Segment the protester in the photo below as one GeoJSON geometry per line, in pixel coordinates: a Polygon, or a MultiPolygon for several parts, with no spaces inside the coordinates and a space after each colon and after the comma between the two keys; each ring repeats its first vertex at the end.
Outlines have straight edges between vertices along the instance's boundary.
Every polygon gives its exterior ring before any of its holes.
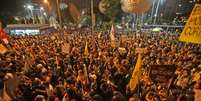
{"type": "MultiPolygon", "coordinates": [[[[10,73],[18,78],[19,82],[18,86],[14,89],[10,89],[6,92],[16,92],[9,96],[16,101],[129,101],[141,100],[144,101],[156,101],[172,99],[187,98],[191,98],[186,93],[195,91],[195,99],[197,99],[199,94],[196,93],[200,91],[200,76],[201,53],[201,46],[196,44],[183,43],[178,41],[178,36],[170,33],[163,34],[141,33],[137,35],[134,33],[127,35],[126,39],[121,40],[121,35],[115,35],[116,39],[115,45],[111,45],[110,39],[108,33],[101,33],[101,37],[99,33],[91,33],[87,31],[74,31],[63,34],[57,32],[49,34],[30,36],[14,36],[9,39],[9,45],[12,46],[7,53],[1,55],[0,59],[1,73],[10,73]],[[173,77],[173,81],[169,89],[166,85],[158,83],[149,78],[149,66],[155,64],[172,64],[176,65],[177,69],[173,77]],[[146,52],[142,56],[142,75],[140,79],[140,82],[134,91],[129,90],[128,83],[131,78],[137,58],[136,48],[145,48],[146,52]],[[70,48],[63,51],[62,47],[66,43],[70,43],[70,48]],[[198,73],[195,80],[193,82],[194,74],[198,73]],[[88,55],[86,55],[86,49],[88,50],[88,55]],[[119,47],[124,48],[119,50],[119,47]],[[86,42],[88,47],[86,48],[86,42]]],[[[9,79],[2,74],[1,78],[5,78],[9,79]]],[[[4,87],[0,86],[1,91],[4,87]]],[[[0,82],[4,82],[0,78],[0,82]]],[[[2,94],[1,97],[5,97],[2,94]]]]}

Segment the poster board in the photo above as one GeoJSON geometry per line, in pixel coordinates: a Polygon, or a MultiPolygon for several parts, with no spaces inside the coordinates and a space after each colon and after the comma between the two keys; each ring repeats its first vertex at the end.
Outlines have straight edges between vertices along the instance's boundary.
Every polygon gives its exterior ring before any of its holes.
{"type": "Polygon", "coordinates": [[[168,84],[170,79],[174,76],[176,69],[176,65],[151,65],[150,72],[149,71],[149,76],[153,81],[161,83],[167,83],[168,84]]]}

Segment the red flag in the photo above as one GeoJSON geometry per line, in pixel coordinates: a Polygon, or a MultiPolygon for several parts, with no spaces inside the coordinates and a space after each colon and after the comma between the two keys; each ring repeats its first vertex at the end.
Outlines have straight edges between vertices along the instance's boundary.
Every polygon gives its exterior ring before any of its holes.
{"type": "Polygon", "coordinates": [[[8,44],[8,37],[6,33],[3,29],[0,29],[0,40],[1,40],[6,44],[8,44]]]}

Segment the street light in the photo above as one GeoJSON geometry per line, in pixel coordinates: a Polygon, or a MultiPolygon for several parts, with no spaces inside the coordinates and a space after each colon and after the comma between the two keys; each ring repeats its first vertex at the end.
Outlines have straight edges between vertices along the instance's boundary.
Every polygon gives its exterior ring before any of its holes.
{"type": "Polygon", "coordinates": [[[45,11],[43,14],[46,18],[47,14],[45,11]]]}
{"type": "Polygon", "coordinates": [[[44,8],[42,7],[39,8],[41,9],[39,10],[44,11],[44,8]]]}
{"type": "Polygon", "coordinates": [[[31,10],[33,9],[33,6],[31,5],[27,5],[27,8],[31,10]]]}
{"type": "Polygon", "coordinates": [[[44,4],[45,2],[47,5],[48,1],[49,0],[44,0],[44,4]]]}
{"type": "MultiPolygon", "coordinates": [[[[42,7],[40,7],[40,12],[41,16],[43,16],[45,12],[44,8],[42,7]]],[[[45,14],[45,16],[46,16],[46,15],[45,14]]]]}
{"type": "Polygon", "coordinates": [[[30,11],[31,12],[31,16],[34,17],[33,13],[33,9],[34,7],[33,6],[29,4],[28,6],[27,4],[27,7],[30,11]]]}
{"type": "Polygon", "coordinates": [[[48,5],[46,6],[47,8],[48,13],[50,14],[50,4],[48,0],[43,0],[44,4],[48,5]]]}

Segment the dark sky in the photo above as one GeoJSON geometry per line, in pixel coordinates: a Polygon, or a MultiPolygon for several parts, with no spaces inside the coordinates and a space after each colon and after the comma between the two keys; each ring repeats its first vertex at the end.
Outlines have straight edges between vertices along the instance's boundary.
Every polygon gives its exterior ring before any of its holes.
{"type": "Polygon", "coordinates": [[[25,0],[0,0],[0,13],[7,12],[8,13],[12,13],[14,15],[18,13],[19,13],[19,11],[23,8],[23,4],[25,0]]]}

